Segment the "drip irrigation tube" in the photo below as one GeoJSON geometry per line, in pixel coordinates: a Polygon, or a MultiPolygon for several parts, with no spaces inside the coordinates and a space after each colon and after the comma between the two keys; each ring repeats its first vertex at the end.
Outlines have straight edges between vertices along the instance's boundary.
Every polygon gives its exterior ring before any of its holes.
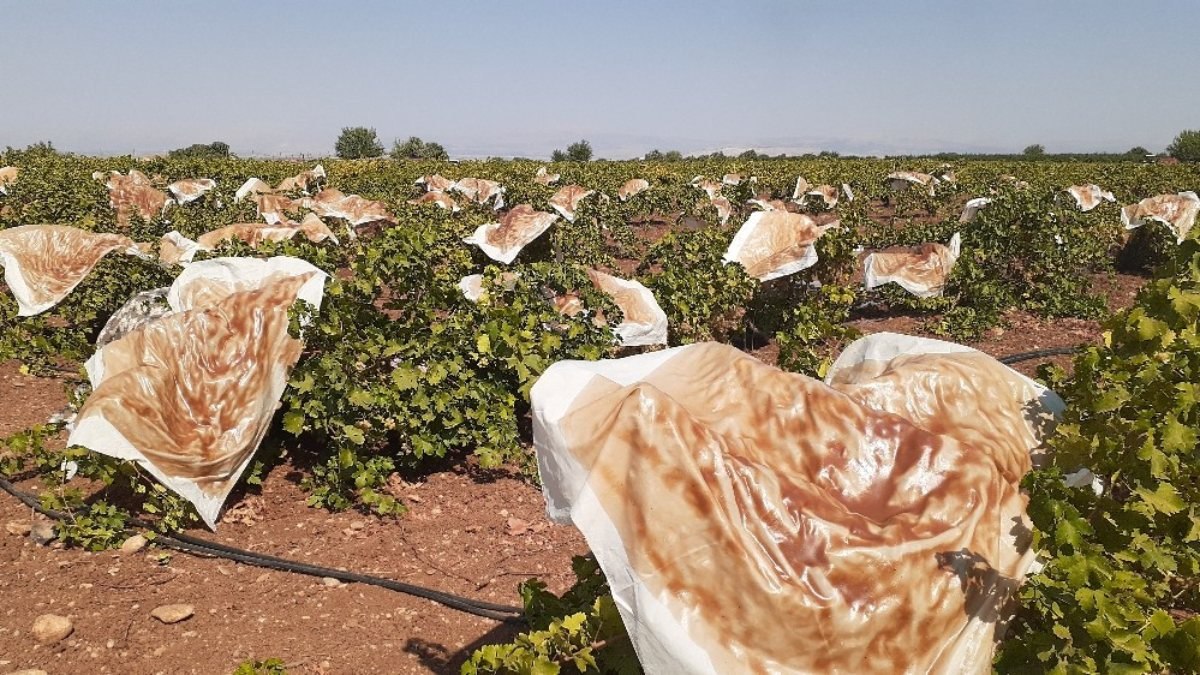
{"type": "Polygon", "coordinates": [[[1074,354],[1079,348],[1077,345],[1070,347],[1059,347],[1036,350],[1009,355],[998,359],[1002,364],[1011,365],[1025,361],[1030,360],[1055,356],[1068,355],[1074,354]]]}
{"type": "MultiPolygon", "coordinates": [[[[246,550],[179,533],[167,534],[155,534],[155,544],[190,554],[217,557],[255,566],[314,576],[335,578],[341,581],[371,585],[429,600],[463,612],[504,622],[524,622],[523,609],[516,607],[480,601],[420,586],[374,576],[319,566],[246,550]]],[[[42,507],[34,495],[18,490],[8,479],[0,478],[0,488],[34,510],[57,521],[69,519],[69,514],[42,507]]],[[[134,527],[150,528],[150,523],[134,519],[129,521],[134,527]]]]}

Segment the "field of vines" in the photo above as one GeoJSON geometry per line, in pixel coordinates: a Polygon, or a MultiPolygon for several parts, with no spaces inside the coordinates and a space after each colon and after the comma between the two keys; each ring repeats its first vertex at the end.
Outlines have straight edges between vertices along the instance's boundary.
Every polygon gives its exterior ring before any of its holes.
{"type": "MultiPolygon", "coordinates": [[[[613,336],[622,312],[587,276],[593,267],[646,285],[669,318],[669,346],[716,340],[769,358],[782,369],[817,377],[857,334],[856,318],[902,316],[939,338],[966,343],[1007,328],[1014,313],[1043,320],[1100,319],[1105,331],[1071,357],[1070,367],[1046,366],[1038,375],[1068,403],[1065,416],[1049,440],[1051,463],[1024,478],[1041,569],[1022,585],[995,659],[998,672],[1198,672],[1200,663],[1200,242],[1154,222],[1126,231],[1119,210],[1150,196],[1200,189],[1200,168],[1190,165],[974,162],[945,166],[933,160],[727,160],[544,164],[560,180],[547,186],[533,180],[542,163],[529,161],[427,162],[323,160],[326,186],[384,203],[395,221],[354,228],[335,218],[325,220],[340,241],[226,242],[195,257],[299,257],[329,274],[321,310],[293,317],[304,325],[304,351],[293,371],[266,440],[243,480],[252,484],[282,461],[302,467],[293,478],[311,508],[403,520],[411,504],[388,484],[392,476],[451,466],[506,472],[538,485],[530,425],[529,389],[550,365],[560,360],[613,358],[659,347],[619,347],[613,336]],[[834,206],[809,198],[804,212],[840,221],[816,242],[818,263],[793,275],[762,282],[722,259],[735,233],[764,200],[791,200],[798,177],[843,193],[834,206]],[[545,212],[558,187],[575,184],[597,192],[581,202],[573,222],[560,218],[509,264],[498,263],[462,240],[498,216],[492,205],[458,199],[460,211],[415,201],[426,192],[417,179],[434,175],[491,179],[503,186],[506,209],[523,203],[545,212]],[[962,251],[940,297],[918,298],[893,285],[862,289],[862,252],[948,240],[957,232],[962,251]],[[1145,281],[1131,308],[1114,310],[1100,290],[1117,271],[1145,281]],[[943,176],[935,191],[889,189],[885,177],[898,169],[943,176]],[[1116,198],[1084,213],[1064,190],[1094,182],[1116,198]],[[720,187],[732,210],[725,222],[694,178],[720,180],[731,173],[742,178],[720,187]],[[1105,489],[1068,486],[1062,478],[1082,465],[1091,468],[1105,489]],[[547,298],[575,294],[590,311],[565,316],[547,298]],[[483,274],[484,297],[468,301],[458,284],[472,274],[483,274]],[[622,201],[617,189],[634,177],[647,180],[649,189],[622,201]],[[969,222],[960,222],[965,201],[992,198],[969,222]]],[[[254,202],[235,199],[235,191],[253,176],[273,185],[315,163],[241,159],[89,158],[33,149],[0,153],[0,166],[19,166],[20,175],[0,197],[0,229],[46,223],[121,234],[156,247],[170,229],[192,239],[229,224],[260,221],[254,202]],[[136,169],[162,185],[183,178],[212,178],[217,186],[198,201],[119,225],[106,188],[92,173],[136,169]]],[[[73,516],[58,526],[58,540],[69,547],[100,551],[120,546],[133,519],[149,521],[160,533],[196,529],[200,523],[191,506],[131,464],[63,444],[64,423],[58,417],[0,439],[0,477],[40,485],[42,505],[73,516]]],[[[583,555],[573,562],[578,583],[559,595],[535,578],[519,585],[528,624],[468,656],[462,673],[641,672],[595,560],[583,555]]],[[[76,407],[88,394],[83,368],[107,319],[138,292],[169,285],[180,269],[148,256],[109,255],[60,304],[37,316],[19,317],[13,295],[0,283],[0,363],[17,363],[21,373],[60,380],[76,407]]],[[[282,672],[259,662],[238,672],[282,672]]],[[[0,403],[21,394],[0,389],[0,403]]]]}

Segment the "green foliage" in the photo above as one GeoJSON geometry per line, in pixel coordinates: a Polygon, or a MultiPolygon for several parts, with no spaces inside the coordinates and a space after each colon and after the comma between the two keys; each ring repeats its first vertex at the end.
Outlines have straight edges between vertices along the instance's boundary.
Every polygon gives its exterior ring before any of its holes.
{"type": "Polygon", "coordinates": [[[1033,159],[1039,158],[1045,155],[1046,153],[1044,146],[1040,144],[1032,144],[1023,149],[1022,153],[1025,157],[1033,159]]]}
{"type": "Polygon", "coordinates": [[[1049,444],[1053,465],[1029,475],[1024,484],[1030,495],[1029,514],[1036,527],[1034,542],[1046,563],[1043,570],[1030,578],[1020,592],[1022,607],[1014,628],[999,656],[999,668],[1011,671],[1096,672],[1196,672],[1200,667],[1200,497],[1200,464],[1196,457],[1200,417],[1200,261],[1200,243],[1191,238],[1183,243],[1174,262],[1140,293],[1136,305],[1109,322],[1104,346],[1089,348],[1077,356],[1071,379],[1054,369],[1045,374],[1068,403],[1066,415],[1049,444]],[[1062,475],[1084,465],[1091,469],[1103,484],[1099,496],[1089,487],[1066,487],[1062,475]]]}
{"type": "Polygon", "coordinates": [[[1181,161],[1190,162],[1200,162],[1200,130],[1184,130],[1178,134],[1166,150],[1167,154],[1181,161]]]}
{"type": "Polygon", "coordinates": [[[345,127],[341,132],[335,144],[335,154],[342,159],[359,159],[379,157],[384,154],[384,149],[378,138],[374,128],[360,127],[345,127]]]}
{"type": "Polygon", "coordinates": [[[194,510],[190,504],[141,472],[136,463],[120,461],[74,446],[59,450],[48,445],[63,430],[58,423],[34,426],[0,440],[0,474],[10,478],[28,472],[38,474],[45,488],[39,496],[42,507],[66,514],[67,518],[56,525],[57,536],[62,542],[95,551],[114,548],[124,541],[131,512],[104,498],[106,492],[120,493],[126,502],[131,497],[157,530],[163,532],[178,531],[199,522],[194,510]],[[87,498],[80,487],[68,484],[70,471],[104,486],[104,491],[87,498]]]}
{"type": "Polygon", "coordinates": [[[683,160],[682,154],[676,150],[671,150],[664,152],[658,149],[654,149],[644,155],[644,161],[651,162],[678,162],[683,160]]]}
{"type": "Polygon", "coordinates": [[[591,160],[593,155],[593,151],[590,142],[586,140],[581,140],[569,145],[565,152],[561,150],[555,150],[552,154],[552,161],[559,162],[567,161],[570,162],[587,162],[591,160]]]}
{"type": "Polygon", "coordinates": [[[639,269],[639,274],[645,275],[653,270],[647,285],[668,317],[671,344],[676,345],[709,340],[727,340],[742,324],[745,310],[761,284],[746,273],[742,266],[723,263],[722,258],[733,234],[713,227],[695,231],[675,231],[667,233],[646,255],[639,269]]]}
{"type": "Polygon", "coordinates": [[[449,160],[448,154],[441,144],[434,142],[426,142],[415,135],[403,142],[395,140],[391,154],[391,158],[395,160],[419,159],[430,160],[449,160]]]}
{"type": "Polygon", "coordinates": [[[222,158],[230,156],[230,148],[228,144],[220,141],[216,141],[208,144],[202,144],[198,143],[182,148],[175,149],[168,152],[168,157],[173,159],[190,158],[202,159],[211,158],[222,158]]]}
{"type": "Polygon", "coordinates": [[[911,224],[907,227],[873,226],[867,237],[872,248],[933,242],[947,243],[955,232],[961,233],[961,252],[941,298],[919,299],[889,285],[876,292],[886,305],[936,313],[929,324],[932,331],[958,339],[972,339],[1001,322],[1009,309],[1020,309],[1047,317],[1069,316],[1087,318],[1101,317],[1106,309],[1103,298],[1093,288],[1093,275],[1112,270],[1110,252],[1117,247],[1122,233],[1114,217],[1116,206],[1106,205],[1084,214],[1060,196],[1060,190],[1004,187],[998,190],[970,223],[960,223],[957,214],[949,213],[940,221],[911,224]]]}
{"type": "Polygon", "coordinates": [[[278,658],[269,658],[264,660],[254,659],[248,659],[239,664],[233,672],[233,675],[286,675],[288,671],[286,669],[283,660],[278,658]]]}
{"type": "Polygon", "coordinates": [[[785,311],[781,327],[775,334],[779,352],[776,364],[782,369],[821,378],[843,347],[859,337],[858,331],[844,324],[849,318],[851,308],[856,298],[854,290],[844,287],[830,285],[810,294],[810,302],[797,304],[785,311]]]}
{"type": "Polygon", "coordinates": [[[519,635],[510,643],[487,645],[477,650],[461,669],[462,675],[480,675],[490,673],[537,675],[563,673],[610,673],[620,675],[641,673],[641,669],[603,575],[594,557],[575,557],[572,565],[577,580],[574,586],[560,597],[548,592],[542,581],[530,580],[520,585],[520,589],[531,630],[519,635]]]}

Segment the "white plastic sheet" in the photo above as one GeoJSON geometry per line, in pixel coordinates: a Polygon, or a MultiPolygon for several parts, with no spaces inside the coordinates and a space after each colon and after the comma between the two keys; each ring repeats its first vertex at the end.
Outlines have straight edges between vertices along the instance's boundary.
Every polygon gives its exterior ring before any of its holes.
{"type": "Polygon", "coordinates": [[[80,412],[68,442],[109,456],[136,462],[167,487],[192,503],[207,526],[214,527],[221,507],[265,435],[285,387],[289,370],[301,353],[301,342],[288,335],[288,309],[300,298],[319,308],[326,274],[304,261],[283,256],[269,259],[221,258],[188,265],[165,294],[171,312],[146,322],[100,348],[85,365],[93,390],[80,412]]]}
{"type": "Polygon", "coordinates": [[[1018,481],[1046,427],[1026,420],[1052,417],[1061,400],[990,358],[958,345],[882,334],[849,347],[830,375],[833,386],[770,367],[728,346],[708,343],[600,362],[565,361],[550,367],[532,389],[534,438],[549,516],[579,528],[599,560],[644,669],[652,673],[989,672],[996,623],[1032,561],[1018,481]]]}

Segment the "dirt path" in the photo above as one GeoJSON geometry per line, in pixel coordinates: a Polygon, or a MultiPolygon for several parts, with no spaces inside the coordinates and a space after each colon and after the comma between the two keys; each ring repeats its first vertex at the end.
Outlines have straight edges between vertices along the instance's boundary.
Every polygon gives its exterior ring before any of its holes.
{"type": "MultiPolygon", "coordinates": [[[[511,628],[394,592],[357,585],[326,585],[321,579],[259,569],[223,561],[176,554],[164,560],[156,549],[128,555],[67,550],[36,545],[26,537],[3,531],[0,540],[0,673],[38,667],[53,675],[82,673],[230,673],[243,659],[279,657],[297,674],[454,672],[475,647],[510,634],[511,628]],[[59,613],[74,621],[74,634],[53,646],[38,646],[29,629],[42,613],[59,613]],[[149,615],[156,606],[175,603],[194,605],[195,615],[178,624],[164,625],[149,615]]],[[[571,584],[570,558],[587,550],[575,529],[547,523],[539,490],[511,477],[488,478],[462,471],[437,472],[402,490],[411,512],[397,520],[380,520],[353,513],[333,514],[305,507],[297,473],[286,463],[269,472],[260,493],[235,497],[217,533],[194,532],[232,545],[330,566],[362,571],[495,602],[519,605],[515,585],[528,577],[540,576],[557,592],[571,584]]],[[[6,435],[42,421],[66,404],[61,382],[23,376],[11,362],[0,367],[0,434],[6,435]]],[[[1009,328],[973,345],[996,356],[1097,340],[1097,322],[1072,320],[1042,321],[1014,314],[1009,328]]],[[[904,316],[854,321],[863,333],[890,331],[919,333],[920,319],[904,316]]],[[[9,496],[0,494],[0,524],[29,523],[32,514],[9,496]]],[[[1141,280],[1119,276],[1109,291],[1114,307],[1127,306],[1141,280]]],[[[1038,363],[1025,363],[1019,369],[1031,374],[1038,363]]]]}

